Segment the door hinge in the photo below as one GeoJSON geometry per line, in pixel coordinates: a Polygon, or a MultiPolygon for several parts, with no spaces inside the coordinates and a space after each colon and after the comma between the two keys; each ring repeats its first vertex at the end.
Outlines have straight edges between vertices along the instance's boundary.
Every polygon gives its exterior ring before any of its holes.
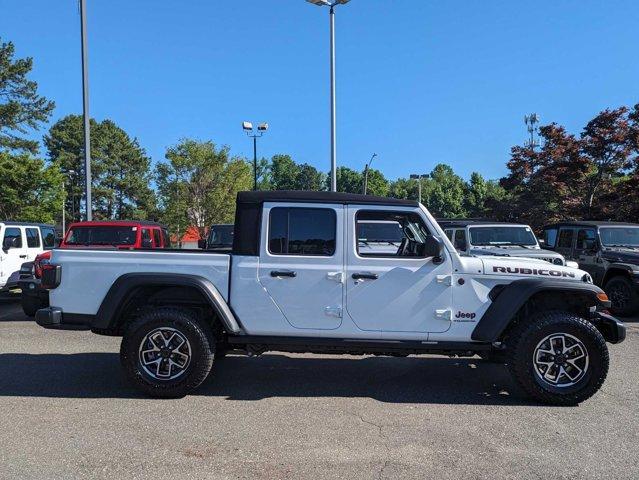
{"type": "Polygon", "coordinates": [[[437,309],[439,310],[435,310],[435,318],[441,319],[449,321],[452,321],[453,316],[452,314],[452,310],[448,309],[437,309]]]}
{"type": "Polygon", "coordinates": [[[330,281],[331,280],[335,281],[339,283],[344,283],[344,273],[340,271],[338,272],[329,272],[327,273],[327,277],[330,281]]]}
{"type": "Polygon", "coordinates": [[[325,315],[338,318],[342,318],[342,308],[340,307],[325,307],[325,315]]]}
{"type": "Polygon", "coordinates": [[[452,275],[437,275],[436,279],[437,283],[439,283],[444,284],[448,286],[452,286],[453,284],[453,280],[452,275]]]}

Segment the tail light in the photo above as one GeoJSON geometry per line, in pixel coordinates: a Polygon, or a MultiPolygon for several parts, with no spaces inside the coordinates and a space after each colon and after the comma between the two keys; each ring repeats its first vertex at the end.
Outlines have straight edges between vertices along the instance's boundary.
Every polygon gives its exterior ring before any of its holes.
{"type": "Polygon", "coordinates": [[[36,278],[42,278],[42,266],[50,262],[51,255],[51,251],[46,251],[36,256],[34,263],[34,274],[36,278]]]}
{"type": "Polygon", "coordinates": [[[41,286],[46,289],[49,290],[57,288],[61,281],[61,273],[62,269],[60,265],[50,264],[52,263],[47,263],[42,265],[42,271],[41,286]]]}

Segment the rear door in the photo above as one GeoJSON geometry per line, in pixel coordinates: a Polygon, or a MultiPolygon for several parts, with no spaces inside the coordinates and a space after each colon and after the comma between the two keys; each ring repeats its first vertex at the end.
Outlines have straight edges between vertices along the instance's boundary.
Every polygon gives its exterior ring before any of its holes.
{"type": "Polygon", "coordinates": [[[426,332],[444,332],[450,328],[452,317],[452,297],[450,260],[436,264],[433,259],[425,257],[420,246],[429,231],[420,210],[408,207],[394,208],[371,206],[349,206],[347,217],[346,290],[346,303],[348,315],[360,330],[381,332],[383,338],[392,338],[400,333],[402,337],[424,338],[426,332]],[[359,248],[359,226],[363,221],[395,220],[403,227],[404,239],[393,254],[380,254],[376,252],[366,252],[359,248]]]}
{"type": "Polygon", "coordinates": [[[302,204],[288,203],[284,206],[266,202],[263,209],[262,230],[265,234],[266,242],[262,242],[258,275],[259,281],[293,329],[337,329],[342,323],[343,292],[343,269],[344,265],[343,236],[344,206],[328,204],[302,204]]]}
{"type": "Polygon", "coordinates": [[[0,284],[13,284],[17,282],[19,278],[19,273],[22,263],[27,262],[27,255],[26,240],[24,231],[24,227],[12,226],[6,226],[3,233],[2,244],[0,244],[0,284]],[[4,249],[6,243],[15,240],[15,247],[4,249]]]}
{"type": "Polygon", "coordinates": [[[580,268],[590,273],[596,283],[600,282],[603,278],[605,271],[604,265],[598,262],[597,236],[595,228],[580,228],[577,232],[575,250],[575,257],[579,264],[580,268]]]}
{"type": "Polygon", "coordinates": [[[562,227],[559,231],[556,244],[555,251],[563,255],[566,259],[575,260],[574,256],[573,247],[574,240],[575,234],[575,229],[571,227],[562,227]]]}

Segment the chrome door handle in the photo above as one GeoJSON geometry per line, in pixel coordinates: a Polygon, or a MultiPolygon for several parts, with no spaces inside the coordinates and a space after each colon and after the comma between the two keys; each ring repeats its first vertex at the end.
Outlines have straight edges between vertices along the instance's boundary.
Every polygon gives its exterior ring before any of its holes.
{"type": "Polygon", "coordinates": [[[372,273],[353,273],[351,277],[355,280],[364,280],[362,279],[371,280],[375,280],[379,278],[378,274],[372,273]]]}
{"type": "Polygon", "coordinates": [[[291,270],[283,271],[275,271],[275,270],[270,272],[271,277],[289,277],[293,278],[297,275],[295,271],[289,271],[291,270]]]}

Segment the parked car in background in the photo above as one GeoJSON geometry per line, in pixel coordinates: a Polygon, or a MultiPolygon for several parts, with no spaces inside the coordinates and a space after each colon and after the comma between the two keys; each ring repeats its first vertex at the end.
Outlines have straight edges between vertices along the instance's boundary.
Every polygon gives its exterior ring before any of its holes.
{"type": "Polygon", "coordinates": [[[565,258],[559,253],[541,248],[530,226],[523,224],[492,222],[472,220],[451,220],[445,219],[439,221],[446,234],[458,251],[477,256],[490,255],[499,256],[524,257],[544,260],[555,265],[564,265],[577,268],[576,262],[567,263],[565,258]]]}
{"type": "Polygon", "coordinates": [[[0,250],[0,290],[5,290],[18,286],[22,263],[35,261],[36,256],[46,250],[54,248],[56,241],[56,234],[54,225],[24,222],[0,221],[0,238],[2,242],[0,250]]]}
{"type": "Polygon", "coordinates": [[[604,289],[612,302],[612,311],[620,315],[628,315],[639,312],[639,224],[596,221],[584,221],[582,222],[565,222],[544,226],[543,233],[545,246],[579,263],[579,268],[590,273],[595,283],[604,289]]]}
{"type": "MultiPolygon", "coordinates": [[[[121,250],[170,248],[169,238],[166,227],[155,222],[137,221],[93,221],[72,223],[58,247],[66,250],[70,248],[83,249],[117,249],[121,250]]],[[[43,266],[49,262],[51,254],[50,248],[37,256],[32,262],[23,263],[20,272],[20,277],[17,283],[21,290],[22,307],[25,314],[29,316],[34,316],[37,310],[49,305],[48,291],[40,287],[43,266]]]]}
{"type": "Polygon", "coordinates": [[[208,250],[225,251],[230,251],[233,245],[234,231],[234,224],[213,224],[210,228],[207,238],[199,241],[198,244],[199,248],[208,250]]]}

